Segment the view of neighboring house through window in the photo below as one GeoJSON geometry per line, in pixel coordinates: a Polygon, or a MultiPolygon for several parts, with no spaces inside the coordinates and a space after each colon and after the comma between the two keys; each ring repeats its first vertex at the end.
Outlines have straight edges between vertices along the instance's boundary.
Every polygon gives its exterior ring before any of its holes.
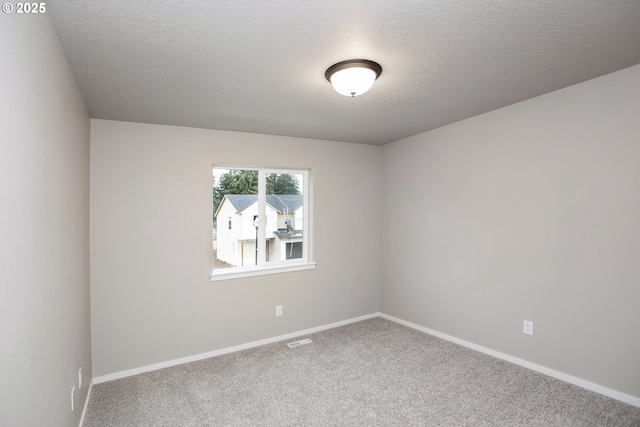
{"type": "Polygon", "coordinates": [[[215,166],[213,170],[213,250],[214,272],[229,269],[241,269],[309,261],[307,224],[305,216],[308,211],[308,200],[305,196],[308,191],[308,171],[302,170],[250,169],[215,166]]]}

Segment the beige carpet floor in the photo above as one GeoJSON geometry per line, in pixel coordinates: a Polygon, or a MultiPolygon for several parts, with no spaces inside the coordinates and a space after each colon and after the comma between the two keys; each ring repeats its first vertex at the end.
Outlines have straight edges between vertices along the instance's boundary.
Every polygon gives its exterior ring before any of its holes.
{"type": "Polygon", "coordinates": [[[640,426],[640,409],[527,369],[422,333],[381,318],[375,318],[306,336],[314,342],[294,349],[277,343],[96,385],[93,389],[84,423],[85,427],[106,426],[521,426],[640,426]]]}

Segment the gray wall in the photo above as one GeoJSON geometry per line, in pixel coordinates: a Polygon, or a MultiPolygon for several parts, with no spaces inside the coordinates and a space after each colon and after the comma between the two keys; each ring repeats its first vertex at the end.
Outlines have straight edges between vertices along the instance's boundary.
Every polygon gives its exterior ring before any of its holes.
{"type": "Polygon", "coordinates": [[[638,397],[640,397],[640,222],[640,66],[634,67],[388,145],[383,148],[383,265],[381,308],[384,313],[638,397]],[[534,337],[522,334],[522,319],[534,321],[534,337]]]}
{"type": "Polygon", "coordinates": [[[0,19],[0,313],[0,426],[70,426],[78,424],[91,377],[89,281],[89,118],[53,28],[46,15],[9,15],[2,13],[0,19]],[[77,370],[83,368],[84,383],[76,398],[77,406],[74,413],[70,409],[72,385],[77,385],[77,370]]]}
{"type": "Polygon", "coordinates": [[[93,360],[95,377],[237,345],[376,312],[379,308],[381,196],[381,147],[233,132],[99,120],[91,120],[91,281],[93,360]],[[304,271],[211,283],[211,179],[213,163],[283,167],[313,168],[313,202],[316,270],[304,271]],[[284,316],[275,318],[276,304],[284,305],[284,316]]]}

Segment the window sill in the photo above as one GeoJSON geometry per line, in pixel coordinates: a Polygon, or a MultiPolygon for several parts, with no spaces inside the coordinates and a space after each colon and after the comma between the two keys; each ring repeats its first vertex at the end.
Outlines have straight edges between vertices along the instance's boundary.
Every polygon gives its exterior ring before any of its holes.
{"type": "Polygon", "coordinates": [[[212,281],[219,281],[251,277],[290,272],[314,269],[317,263],[313,262],[303,262],[301,263],[281,264],[270,266],[251,267],[243,268],[226,269],[212,272],[210,277],[212,281]]]}

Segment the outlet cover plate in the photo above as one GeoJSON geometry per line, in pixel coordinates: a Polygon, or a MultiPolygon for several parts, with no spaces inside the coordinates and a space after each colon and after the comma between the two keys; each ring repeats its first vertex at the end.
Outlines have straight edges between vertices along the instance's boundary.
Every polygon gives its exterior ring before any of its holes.
{"type": "Polygon", "coordinates": [[[524,320],[523,325],[523,333],[529,335],[533,336],[533,323],[532,321],[524,320]]]}

